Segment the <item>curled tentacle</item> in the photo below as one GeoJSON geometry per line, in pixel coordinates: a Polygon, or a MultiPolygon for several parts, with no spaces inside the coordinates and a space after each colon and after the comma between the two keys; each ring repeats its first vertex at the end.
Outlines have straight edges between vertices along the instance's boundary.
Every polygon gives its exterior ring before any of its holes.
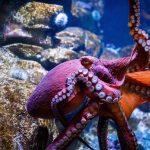
{"type": "Polygon", "coordinates": [[[58,117],[63,124],[66,124],[65,119],[64,121],[63,116],[61,116],[58,110],[57,105],[62,102],[68,100],[70,101],[72,96],[72,95],[76,89],[75,88],[76,84],[79,82],[83,82],[87,88],[88,89],[88,93],[90,93],[91,94],[86,94],[99,99],[101,100],[99,101],[106,102],[113,102],[118,101],[120,97],[117,95],[118,91],[112,88],[111,88],[108,86],[96,76],[95,77],[94,73],[89,70],[85,68],[80,68],[78,71],[78,72],[73,73],[68,79],[67,77],[66,85],[67,87],[62,90],[55,95],[51,102],[51,109],[54,115],[54,116],[58,117]],[[113,94],[111,95],[106,95],[106,93],[109,94],[113,94]],[[114,93],[114,90],[117,91],[117,92],[114,93]],[[115,93],[116,95],[114,95],[115,93]]]}
{"type": "MultiPolygon", "coordinates": [[[[56,104],[54,105],[53,106],[53,113],[56,119],[57,118],[65,128],[66,126],[67,128],[68,123],[64,115],[60,112],[59,111],[57,104],[56,104]]],[[[82,143],[88,148],[92,150],[94,150],[90,145],[79,136],[77,137],[80,142],[82,143]]]]}
{"type": "Polygon", "coordinates": [[[67,87],[62,90],[55,95],[51,102],[51,107],[53,111],[54,104],[55,106],[56,104],[67,100],[71,97],[75,90],[75,87],[76,83],[82,82],[86,85],[87,89],[87,93],[86,94],[93,98],[93,97],[96,98],[101,102],[117,102],[120,98],[120,91],[114,88],[110,87],[105,83],[98,78],[94,73],[89,70],[84,68],[80,68],[78,71],[78,72],[73,73],[72,76],[67,79],[67,87]]]}
{"type": "Polygon", "coordinates": [[[138,44],[147,52],[150,50],[150,41],[148,40],[148,36],[145,32],[145,31],[139,28],[140,24],[140,7],[139,0],[129,0],[130,11],[129,14],[129,21],[128,25],[130,29],[130,34],[131,34],[133,38],[136,42],[138,44]]]}
{"type": "MultiPolygon", "coordinates": [[[[140,3],[139,0],[129,0],[130,11],[129,18],[129,22],[128,24],[130,28],[130,33],[137,44],[136,44],[135,48],[134,48],[137,53],[137,56],[135,58],[136,61],[135,62],[134,68],[138,67],[138,70],[140,70],[144,68],[148,65],[149,61],[149,53],[147,52],[150,52],[150,40],[148,39],[148,35],[144,30],[140,29],[140,5],[139,7],[140,3]]],[[[134,54],[134,51],[133,52],[134,54]]]]}
{"type": "Polygon", "coordinates": [[[98,125],[98,135],[100,147],[103,150],[108,150],[107,138],[108,132],[108,120],[109,118],[113,120],[115,122],[118,136],[121,147],[122,150],[136,150],[138,149],[137,140],[134,133],[131,129],[129,125],[126,117],[123,110],[122,109],[119,103],[115,103],[113,104],[106,104],[107,110],[111,115],[112,116],[107,117],[101,116],[101,114],[99,114],[100,116],[100,119],[98,125]]]}
{"type": "Polygon", "coordinates": [[[107,102],[112,103],[117,102],[120,98],[121,93],[120,92],[118,89],[111,87],[110,86],[110,85],[106,83],[99,79],[97,75],[96,75],[91,71],[86,69],[82,69],[79,76],[77,77],[77,81],[82,81],[86,86],[87,90],[85,90],[86,94],[87,95],[93,99],[96,99],[100,102],[107,102]]]}
{"type": "MultiPolygon", "coordinates": [[[[139,1],[140,0],[129,0],[129,4],[130,8],[129,13],[129,22],[128,24],[130,29],[130,33],[135,41],[136,43],[136,44],[130,56],[128,57],[122,58],[115,60],[111,61],[106,61],[102,60],[99,64],[103,64],[108,70],[111,75],[109,75],[115,77],[114,79],[113,77],[112,83],[116,85],[116,84],[121,86],[123,84],[127,70],[131,70],[135,68],[138,68],[138,70],[145,68],[149,63],[149,53],[148,53],[150,50],[150,40],[148,40],[148,36],[144,31],[139,28],[140,22],[139,2],[139,1]]],[[[103,74],[101,70],[100,69],[96,72],[101,72],[100,76],[102,74],[103,74]]],[[[98,66],[95,67],[98,68],[98,66]]],[[[108,78],[108,75],[107,76],[108,78]]]]}
{"type": "Polygon", "coordinates": [[[46,150],[53,150],[62,149],[66,147],[70,142],[80,134],[83,129],[84,127],[85,129],[86,124],[98,114],[98,104],[94,102],[95,103],[92,103],[86,108],[81,112],[72,120],[64,131],[64,132],[59,135],[53,142],[53,143],[48,146],[46,150]]]}

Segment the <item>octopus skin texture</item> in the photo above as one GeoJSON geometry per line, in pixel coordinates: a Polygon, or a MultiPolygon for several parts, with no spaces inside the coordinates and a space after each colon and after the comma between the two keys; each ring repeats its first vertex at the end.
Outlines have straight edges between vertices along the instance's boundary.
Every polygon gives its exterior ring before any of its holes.
{"type": "MultiPolygon", "coordinates": [[[[99,115],[98,132],[98,136],[101,149],[107,149],[107,122],[109,118],[113,119],[116,125],[119,139],[122,149],[127,148],[125,149],[134,150],[138,149],[137,142],[134,134],[128,124],[127,119],[130,115],[133,110],[127,110],[128,106],[124,97],[121,100],[121,88],[124,84],[131,77],[127,74],[127,70],[138,66],[139,70],[143,69],[148,65],[149,61],[150,42],[146,33],[139,28],[139,0],[129,0],[129,23],[130,32],[132,36],[136,43],[134,48],[130,56],[118,59],[113,61],[103,60],[90,56],[85,56],[78,59],[73,60],[65,62],[57,66],[48,72],[48,74],[44,77],[35,90],[34,90],[27,103],[27,109],[30,115],[34,117],[45,118],[58,118],[65,127],[64,131],[48,146],[46,150],[50,150],[63,149],[73,141],[73,139],[78,138],[82,141],[79,135],[88,122],[95,117],[99,115]],[[73,111],[81,106],[85,98],[89,98],[88,99],[86,106],[81,109],[80,112],[75,115],[73,119],[69,122],[66,121],[65,116],[68,113],[73,111]]],[[[130,106],[133,104],[133,101],[128,101],[130,106]]],[[[134,108],[135,108],[139,105],[135,105],[134,108]]],[[[137,102],[134,100],[135,104],[137,102]]]]}

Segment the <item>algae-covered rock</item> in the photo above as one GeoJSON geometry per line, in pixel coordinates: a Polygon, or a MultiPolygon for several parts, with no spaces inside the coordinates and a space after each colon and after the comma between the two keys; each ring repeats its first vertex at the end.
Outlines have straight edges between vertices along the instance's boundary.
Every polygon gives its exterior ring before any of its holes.
{"type": "Polygon", "coordinates": [[[35,149],[40,150],[45,149],[48,143],[54,139],[58,133],[57,129],[53,120],[49,120],[37,119],[32,117],[28,115],[26,108],[26,102],[30,95],[42,78],[46,73],[46,72],[39,63],[32,61],[22,60],[9,51],[5,49],[0,49],[0,73],[1,71],[0,80],[0,149],[5,150],[17,150],[28,149],[33,150],[35,149]]]}
{"type": "Polygon", "coordinates": [[[79,58],[79,54],[76,52],[72,50],[60,47],[56,47],[58,48],[52,48],[54,49],[51,48],[44,50],[41,55],[43,59],[43,60],[47,60],[54,63],[58,64],[65,61],[73,59],[79,58]]]}
{"type": "MultiPolygon", "coordinates": [[[[17,43],[21,43],[34,45],[41,46],[45,48],[48,48],[53,46],[53,39],[55,35],[55,32],[57,32],[63,29],[66,25],[68,21],[68,19],[67,15],[63,13],[63,6],[59,5],[45,3],[35,2],[36,1],[31,2],[27,2],[21,3],[19,0],[18,4],[19,2],[20,4],[18,8],[16,5],[16,9],[10,10],[9,14],[11,15],[7,17],[6,22],[2,22],[6,25],[3,25],[2,32],[0,28],[1,35],[0,33],[0,45],[5,45],[17,43]]],[[[11,5],[10,2],[9,5],[11,5]]]]}
{"type": "Polygon", "coordinates": [[[64,30],[56,34],[56,36],[60,41],[58,45],[58,46],[66,48],[71,49],[78,52],[83,51],[85,51],[86,54],[94,56],[100,55],[99,54],[101,50],[101,41],[100,37],[95,34],[83,29],[76,27],[69,27],[64,30]]]}
{"type": "Polygon", "coordinates": [[[37,84],[39,83],[42,78],[46,73],[47,71],[38,63],[34,61],[24,60],[17,58],[14,54],[7,50],[0,49],[0,69],[1,73],[3,73],[10,77],[15,78],[21,80],[25,80],[32,83],[37,84]]]}
{"type": "MultiPolygon", "coordinates": [[[[32,45],[19,43],[14,43],[16,44],[12,44],[2,47],[7,50],[11,52],[17,56],[22,58],[31,60],[35,60],[41,63],[42,64],[46,61],[50,63],[54,63],[55,65],[65,61],[78,58],[83,55],[84,55],[84,52],[80,51],[82,52],[78,53],[68,48],[69,49],[61,47],[51,48],[45,49],[39,46],[32,45]]],[[[36,62],[32,61],[30,63],[32,63],[36,64],[36,62]]],[[[41,66],[38,67],[41,68],[41,66]]],[[[36,68],[38,71],[37,67],[36,68]]],[[[29,60],[28,62],[29,63],[29,60]]]]}
{"type": "MultiPolygon", "coordinates": [[[[9,150],[19,149],[17,150],[24,149],[30,149],[35,145],[37,141],[33,137],[33,136],[37,136],[35,131],[41,126],[41,127],[45,127],[48,132],[48,128],[52,128],[48,134],[50,133],[52,137],[47,136],[47,139],[43,139],[47,142],[49,138],[53,139],[57,132],[56,126],[52,120],[41,120],[35,119],[29,116],[26,110],[26,101],[30,94],[31,94],[35,87],[36,86],[26,81],[19,80],[11,78],[10,78],[6,76],[4,77],[0,77],[0,128],[1,134],[0,147],[4,150],[6,149],[9,150]]],[[[48,143],[45,143],[45,147],[46,145],[48,143]]]]}
{"type": "Polygon", "coordinates": [[[42,68],[42,66],[38,63],[34,61],[18,60],[15,65],[14,63],[9,71],[9,75],[12,77],[19,79],[25,80],[32,83],[37,84],[40,82],[43,77],[47,72],[46,70],[42,68]]]}
{"type": "Polygon", "coordinates": [[[39,53],[40,55],[43,50],[43,48],[39,46],[27,44],[19,43],[13,43],[15,44],[11,44],[3,47],[5,49],[7,49],[16,55],[19,55],[17,56],[21,55],[23,57],[27,57],[25,58],[32,57],[36,57],[39,53]]]}
{"type": "Polygon", "coordinates": [[[30,28],[39,29],[37,28],[49,29],[50,27],[50,22],[52,19],[52,17],[60,12],[63,12],[63,7],[59,5],[50,4],[37,2],[33,1],[34,2],[30,2],[21,7],[14,13],[12,13],[12,19],[18,23],[19,23],[26,27],[30,28]]]}
{"type": "MultiPolygon", "coordinates": [[[[16,80],[12,78],[6,77],[4,78],[0,78],[0,116],[1,120],[0,126],[1,130],[0,130],[2,135],[1,137],[2,145],[3,149],[13,149],[15,142],[15,141],[12,141],[19,136],[25,141],[28,139],[26,138],[30,138],[29,135],[31,135],[33,131],[37,126],[38,125],[34,123],[38,121],[36,121],[32,118],[28,116],[26,110],[25,112],[25,107],[26,99],[31,93],[31,92],[34,88],[34,86],[30,83],[24,82],[26,81],[16,80]]],[[[21,142],[17,143],[16,141],[16,144],[22,143],[23,142],[21,139],[17,140],[21,142]]]]}

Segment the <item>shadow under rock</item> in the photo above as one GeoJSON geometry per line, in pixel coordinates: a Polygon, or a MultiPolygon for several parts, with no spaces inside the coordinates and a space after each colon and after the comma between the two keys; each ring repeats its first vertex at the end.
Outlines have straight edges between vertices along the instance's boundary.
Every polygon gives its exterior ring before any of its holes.
{"type": "Polygon", "coordinates": [[[36,129],[35,129],[31,138],[28,145],[28,150],[44,150],[47,146],[48,139],[50,138],[52,142],[52,137],[49,137],[48,129],[45,127],[40,126],[36,129]]]}

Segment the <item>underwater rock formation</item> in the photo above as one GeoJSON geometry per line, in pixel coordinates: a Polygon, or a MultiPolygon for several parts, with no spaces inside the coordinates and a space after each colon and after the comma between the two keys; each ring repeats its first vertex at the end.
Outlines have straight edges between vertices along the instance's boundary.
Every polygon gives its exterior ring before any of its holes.
{"type": "Polygon", "coordinates": [[[46,128],[48,131],[48,135],[47,139],[42,139],[46,142],[44,146],[43,144],[43,150],[46,145],[48,140],[52,141],[51,140],[57,135],[57,129],[53,121],[51,120],[42,120],[31,118],[28,114],[25,107],[26,101],[26,97],[28,97],[31,93],[31,92],[35,87],[36,86],[28,82],[21,80],[17,80],[13,78],[11,78],[4,76],[6,77],[0,78],[0,93],[1,97],[0,98],[0,114],[1,118],[0,129],[1,133],[0,148],[3,150],[8,149],[6,150],[23,149],[38,149],[38,147],[34,146],[34,145],[42,143],[43,141],[36,141],[34,138],[35,138],[37,133],[38,133],[37,129],[40,127],[42,128],[46,128]],[[33,138],[34,135],[35,137],[33,138]],[[38,142],[40,143],[35,143],[38,142]]]}
{"type": "Polygon", "coordinates": [[[56,65],[67,60],[75,59],[80,57],[81,56],[86,54],[83,52],[78,53],[70,49],[59,47],[59,46],[55,48],[51,48],[45,49],[39,46],[31,45],[30,44],[14,43],[15,44],[6,45],[8,46],[3,46],[3,48],[9,50],[7,51],[11,51],[14,54],[20,58],[24,59],[37,61],[45,67],[51,68],[56,65]]]}
{"type": "Polygon", "coordinates": [[[13,13],[12,14],[12,20],[16,22],[17,23],[21,24],[25,27],[35,29],[50,29],[50,22],[52,21],[52,17],[55,15],[56,15],[61,12],[63,12],[63,7],[59,5],[54,5],[43,3],[32,1],[34,2],[30,2],[19,8],[20,9],[13,13]]]}
{"type": "MultiPolygon", "coordinates": [[[[38,84],[43,76],[46,74],[46,70],[38,63],[33,61],[21,60],[8,50],[0,48],[0,70],[1,74],[0,79],[0,127],[1,134],[0,143],[0,149],[5,150],[5,149],[9,150],[20,149],[32,149],[30,150],[38,149],[35,142],[39,142],[43,147],[42,150],[47,144],[47,140],[52,141],[55,136],[57,135],[58,131],[53,120],[46,120],[31,118],[28,114],[25,107],[26,103],[26,99],[31,93],[34,89],[36,84],[38,84]],[[43,139],[45,143],[42,145],[43,140],[40,142],[34,139],[40,136],[36,134],[41,131],[39,128],[45,128],[48,132],[48,137],[43,139]]],[[[44,138],[45,133],[43,133],[44,138]]]]}
{"type": "Polygon", "coordinates": [[[58,64],[65,61],[78,58],[81,56],[79,54],[72,50],[60,47],[56,47],[58,48],[50,48],[45,50],[41,53],[42,59],[43,57],[42,61],[45,61],[43,60],[47,61],[57,64],[58,64]]]}
{"type": "Polygon", "coordinates": [[[68,60],[78,58],[81,56],[89,54],[90,55],[99,56],[101,52],[101,38],[95,34],[81,28],[73,27],[68,27],[67,29],[63,30],[60,25],[65,26],[67,22],[67,16],[63,12],[63,7],[59,5],[45,3],[35,2],[31,2],[25,3],[21,6],[16,8],[17,9],[9,14],[12,14],[8,18],[8,22],[5,23],[5,25],[2,37],[4,37],[0,39],[0,44],[11,51],[16,55],[21,58],[26,59],[37,61],[43,65],[46,69],[50,69],[62,62],[68,60]],[[55,27],[55,24],[59,28],[58,31],[55,27]],[[59,52],[59,56],[55,55],[59,52]]]}
{"type": "Polygon", "coordinates": [[[52,42],[53,42],[51,38],[52,36],[54,39],[55,33],[63,29],[67,23],[67,19],[66,22],[63,22],[64,17],[59,17],[63,15],[59,15],[64,13],[63,12],[63,7],[59,5],[49,4],[37,2],[28,2],[18,8],[14,11],[10,13],[10,17],[8,17],[8,21],[5,24],[3,31],[3,35],[4,39],[3,40],[1,39],[0,43],[3,45],[15,43],[15,42],[19,43],[23,43],[35,45],[38,45],[49,48],[48,47],[52,46],[52,42]]]}
{"type": "MultiPolygon", "coordinates": [[[[58,42],[55,42],[55,46],[53,48],[52,44],[53,42],[51,38],[49,38],[49,42],[45,43],[41,43],[43,42],[39,40],[35,40],[35,38],[31,39],[23,38],[22,39],[18,38],[19,41],[15,42],[16,38],[12,41],[12,44],[4,43],[7,44],[2,47],[5,48],[9,50],[19,57],[26,59],[33,60],[35,60],[39,62],[43,65],[45,65],[45,61],[51,66],[55,66],[60,63],[67,60],[75,59],[88,54],[96,56],[99,56],[101,52],[101,42],[100,37],[86,30],[80,28],[74,27],[69,27],[64,30],[59,32],[56,34],[56,38],[58,42]]],[[[47,68],[51,68],[53,67],[49,67],[47,68]]]]}
{"type": "Polygon", "coordinates": [[[149,131],[150,127],[149,121],[150,119],[150,113],[144,113],[138,109],[136,109],[133,113],[131,117],[130,123],[132,126],[132,127],[135,131],[135,133],[139,142],[140,147],[141,145],[141,149],[143,148],[144,150],[148,150],[150,147],[150,137],[149,139],[150,135],[150,129],[149,131]]]}
{"type": "Polygon", "coordinates": [[[34,84],[38,84],[42,78],[46,73],[46,70],[38,63],[34,61],[30,61],[18,59],[14,54],[5,49],[0,49],[0,60],[1,68],[0,66],[1,73],[5,74],[10,77],[21,80],[24,80],[30,82],[34,84]]]}
{"type": "MultiPolygon", "coordinates": [[[[119,54],[117,49],[113,47],[104,47],[103,50],[103,52],[100,58],[102,59],[109,60],[113,60],[119,58],[120,58],[120,54],[119,54]]],[[[131,49],[130,52],[131,54],[131,49]]],[[[124,57],[123,55],[122,57],[124,57]]]]}
{"type": "Polygon", "coordinates": [[[1,134],[1,140],[0,147],[3,149],[12,149],[27,148],[27,144],[29,139],[30,139],[33,132],[36,127],[38,126],[37,121],[30,117],[25,110],[26,98],[28,95],[29,97],[30,92],[35,86],[31,83],[7,77],[3,77],[1,78],[0,79],[0,110],[1,122],[0,126],[1,134]]]}
{"type": "Polygon", "coordinates": [[[95,34],[81,28],[75,27],[69,27],[62,31],[57,33],[56,36],[60,41],[61,42],[57,44],[61,47],[64,47],[70,49],[71,49],[77,52],[84,51],[85,53],[86,54],[94,56],[99,56],[99,55],[101,52],[101,37],[100,37],[95,34]]]}

